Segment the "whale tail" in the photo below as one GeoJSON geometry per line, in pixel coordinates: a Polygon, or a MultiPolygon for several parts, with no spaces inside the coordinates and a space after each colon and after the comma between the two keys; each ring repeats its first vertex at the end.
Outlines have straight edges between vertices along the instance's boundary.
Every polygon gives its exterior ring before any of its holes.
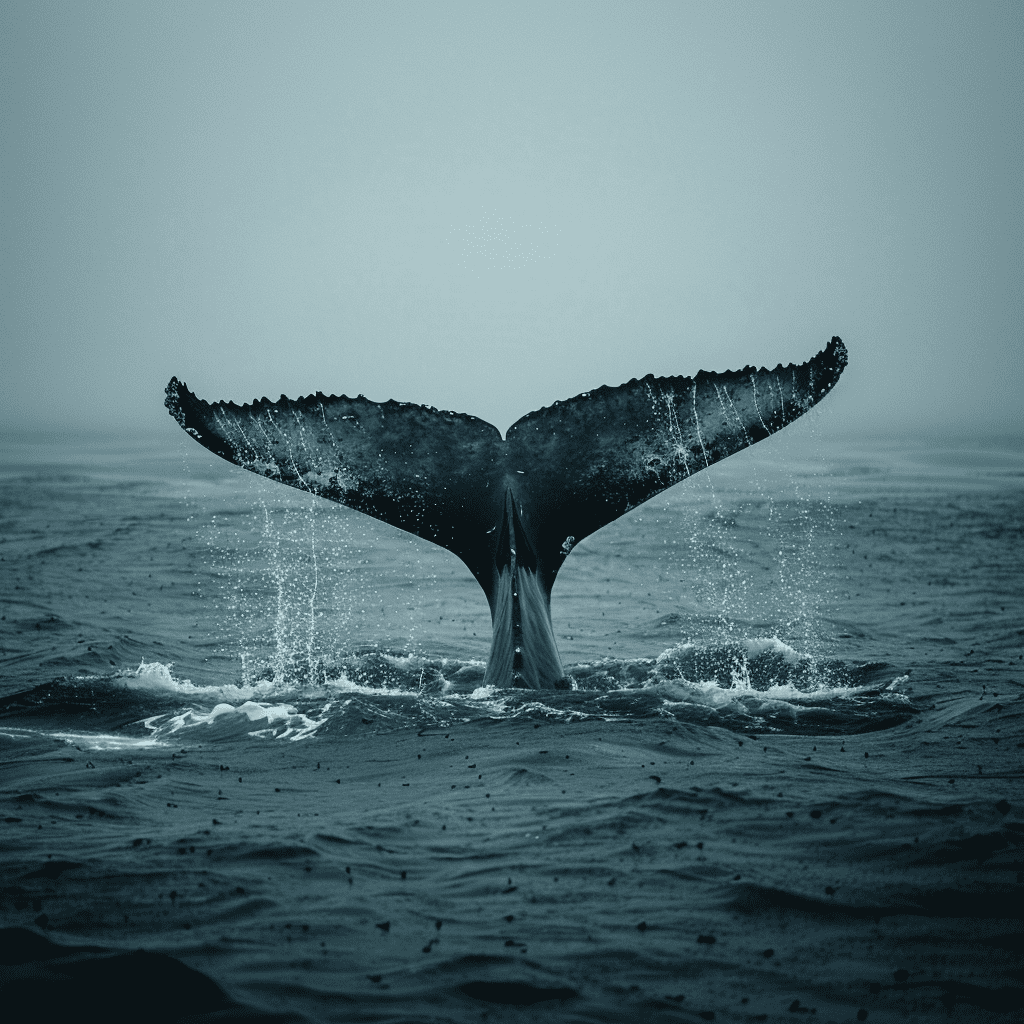
{"type": "Polygon", "coordinates": [[[254,401],[251,405],[203,402],[174,377],[167,386],[165,404],[182,428],[211,451],[242,468],[345,505],[451,550],[465,563],[488,597],[494,633],[485,683],[543,688],[559,685],[563,675],[550,622],[550,592],[560,567],[578,541],[674,484],[783,428],[817,403],[834,387],[847,363],[845,344],[837,337],[804,364],[665,378],[646,377],[617,387],[605,386],[524,416],[502,437],[495,427],[474,417],[411,404],[322,395],[254,401]]]}

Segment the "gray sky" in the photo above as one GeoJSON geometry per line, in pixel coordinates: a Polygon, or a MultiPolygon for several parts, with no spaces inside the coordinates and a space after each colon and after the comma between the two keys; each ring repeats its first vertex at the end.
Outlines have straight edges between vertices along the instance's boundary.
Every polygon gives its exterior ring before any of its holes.
{"type": "Polygon", "coordinates": [[[1010,4],[514,3],[18,3],[0,7],[3,67],[3,286],[0,427],[176,428],[162,407],[163,387],[174,373],[209,400],[329,392],[418,402],[473,413],[504,429],[527,411],[596,386],[634,378],[805,360],[837,333],[849,344],[852,364],[829,402],[828,431],[1021,430],[1024,395],[1022,300],[1024,4],[1010,4]]]}

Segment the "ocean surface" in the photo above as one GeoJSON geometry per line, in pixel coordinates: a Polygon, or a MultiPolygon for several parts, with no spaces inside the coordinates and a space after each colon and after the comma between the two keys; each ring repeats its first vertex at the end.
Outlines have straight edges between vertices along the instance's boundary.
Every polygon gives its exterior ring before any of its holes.
{"type": "Polygon", "coordinates": [[[572,689],[535,693],[482,686],[491,633],[486,598],[454,555],[352,511],[260,479],[217,459],[176,429],[141,439],[8,436],[0,449],[0,839],[3,999],[31,998],[39,1021],[98,1007],[108,1020],[150,1020],[487,1021],[1024,1020],[1024,448],[1019,439],[825,440],[815,419],[795,426],[679,485],[577,545],[552,594],[553,626],[572,689]]]}

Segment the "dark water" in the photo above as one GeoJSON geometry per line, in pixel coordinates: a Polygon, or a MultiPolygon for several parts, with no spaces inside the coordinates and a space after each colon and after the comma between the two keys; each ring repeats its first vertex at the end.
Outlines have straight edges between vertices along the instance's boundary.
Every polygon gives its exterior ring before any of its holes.
{"type": "Polygon", "coordinates": [[[802,427],[758,445],[644,506],[577,546],[558,578],[551,608],[571,690],[539,694],[482,687],[490,630],[484,595],[453,555],[351,512],[244,474],[173,433],[163,438],[116,444],[9,438],[2,466],[0,720],[4,927],[27,929],[69,951],[5,932],[19,986],[42,976],[40,1012],[66,1013],[69,972],[94,979],[86,1001],[115,1000],[133,977],[186,998],[181,962],[220,985],[184,1003],[165,1002],[166,1018],[230,1012],[217,999],[309,1020],[790,1020],[803,1013],[827,1020],[1019,1019],[1024,1011],[1024,766],[1024,460],[1019,443],[876,442],[830,449],[802,427]]]}

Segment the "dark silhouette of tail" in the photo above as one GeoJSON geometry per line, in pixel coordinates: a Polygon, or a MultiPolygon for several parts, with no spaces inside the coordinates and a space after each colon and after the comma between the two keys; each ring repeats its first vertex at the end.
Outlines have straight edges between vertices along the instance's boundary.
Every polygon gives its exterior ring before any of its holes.
{"type": "Polygon", "coordinates": [[[167,386],[165,404],[184,430],[216,454],[248,470],[348,506],[452,550],[466,564],[487,595],[494,627],[491,655],[485,679],[488,684],[551,688],[564,678],[550,621],[550,595],[558,570],[574,546],[585,537],[674,484],[783,428],[821,400],[834,386],[847,363],[846,346],[836,337],[804,365],[665,378],[645,377],[614,388],[606,386],[526,415],[510,428],[504,441],[496,428],[475,417],[410,404],[324,395],[240,405],[203,402],[174,377],[167,386]]]}

